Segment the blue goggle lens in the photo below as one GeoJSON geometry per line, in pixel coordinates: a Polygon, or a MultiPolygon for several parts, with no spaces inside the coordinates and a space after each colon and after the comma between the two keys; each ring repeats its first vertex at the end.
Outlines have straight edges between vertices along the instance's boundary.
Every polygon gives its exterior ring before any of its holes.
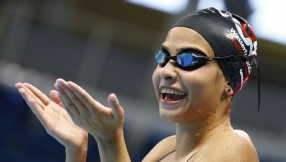
{"type": "Polygon", "coordinates": [[[158,64],[163,65],[165,64],[171,59],[175,61],[182,67],[187,67],[191,66],[196,63],[199,62],[193,58],[195,57],[190,53],[182,53],[178,55],[174,56],[168,56],[161,50],[157,50],[159,51],[156,51],[155,55],[155,59],[158,64]]]}
{"type": "Polygon", "coordinates": [[[157,50],[159,51],[156,51],[155,55],[155,59],[158,64],[164,64],[166,61],[166,57],[165,52],[164,54],[161,50],[157,50]]]}
{"type": "Polygon", "coordinates": [[[175,56],[177,57],[177,61],[176,62],[180,65],[184,67],[186,67],[192,64],[193,62],[193,56],[189,53],[182,53],[182,54],[175,56]]]}

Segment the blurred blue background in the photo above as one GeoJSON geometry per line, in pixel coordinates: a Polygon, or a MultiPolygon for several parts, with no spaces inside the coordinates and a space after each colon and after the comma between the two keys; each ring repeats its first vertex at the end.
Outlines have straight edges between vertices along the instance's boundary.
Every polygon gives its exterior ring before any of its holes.
{"type": "MultiPolygon", "coordinates": [[[[156,1],[155,5],[142,3],[138,0],[121,1],[103,0],[39,0],[35,1],[13,0],[14,1],[0,1],[0,162],[6,162],[27,161],[31,162],[44,161],[64,161],[64,147],[46,133],[40,123],[32,113],[14,86],[15,82],[28,82],[36,86],[46,94],[52,89],[55,81],[58,77],[76,82],[90,93],[97,100],[106,105],[106,99],[109,93],[116,93],[125,110],[126,118],[124,129],[128,148],[133,161],[140,161],[159,140],[175,132],[175,126],[162,120],[159,116],[156,99],[151,79],[152,72],[155,67],[154,56],[154,51],[159,48],[171,26],[181,17],[198,9],[212,6],[230,11],[246,18],[257,32],[258,42],[258,61],[261,72],[261,90],[262,96],[260,112],[257,112],[257,75],[255,67],[249,80],[240,93],[234,97],[231,113],[231,118],[234,128],[245,130],[251,137],[257,149],[261,162],[281,162],[286,161],[286,108],[285,104],[286,96],[286,45],[286,35],[284,31],[286,27],[286,23],[283,19],[286,13],[282,7],[286,5],[284,0],[278,0],[273,3],[263,0],[177,0],[171,5],[171,0],[162,2],[156,1]]],[[[89,143],[88,161],[100,161],[95,140],[90,136],[89,143]]]]}

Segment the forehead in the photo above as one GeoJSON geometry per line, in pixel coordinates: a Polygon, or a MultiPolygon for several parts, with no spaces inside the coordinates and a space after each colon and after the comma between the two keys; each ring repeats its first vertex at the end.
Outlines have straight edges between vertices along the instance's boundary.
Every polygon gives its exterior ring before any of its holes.
{"type": "Polygon", "coordinates": [[[207,55],[208,56],[214,56],[214,53],[210,45],[209,44],[200,34],[193,30],[189,28],[181,27],[174,27],[176,28],[172,28],[168,33],[164,43],[161,45],[168,49],[170,54],[172,55],[176,55],[178,51],[183,48],[190,48],[203,53],[207,55]]]}

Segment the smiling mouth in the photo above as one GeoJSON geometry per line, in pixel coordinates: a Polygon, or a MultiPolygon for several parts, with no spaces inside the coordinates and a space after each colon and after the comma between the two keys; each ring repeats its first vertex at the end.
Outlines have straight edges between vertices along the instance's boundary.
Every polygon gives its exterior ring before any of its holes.
{"type": "Polygon", "coordinates": [[[184,98],[184,96],[185,98],[187,94],[184,92],[179,90],[168,88],[162,88],[161,90],[162,96],[162,100],[165,101],[178,101],[184,98]]]}

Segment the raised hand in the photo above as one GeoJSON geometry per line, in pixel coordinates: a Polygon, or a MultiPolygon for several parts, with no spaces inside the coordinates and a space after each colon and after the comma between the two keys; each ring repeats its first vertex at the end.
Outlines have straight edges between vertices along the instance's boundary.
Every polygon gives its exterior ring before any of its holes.
{"type": "Polygon", "coordinates": [[[85,161],[86,157],[88,137],[88,135],[86,131],[74,124],[71,118],[67,112],[62,106],[62,104],[55,90],[50,91],[51,100],[39,90],[33,86],[27,83],[21,84],[23,83],[18,83],[15,85],[19,90],[19,91],[23,97],[26,101],[33,113],[35,114],[46,130],[48,134],[55,138],[60,143],[65,146],[67,155],[67,161],[85,161]]]}
{"type": "Polygon", "coordinates": [[[101,157],[101,161],[130,161],[128,153],[126,147],[123,133],[124,111],[120,105],[118,100],[114,93],[108,96],[108,103],[110,108],[104,106],[98,102],[93,99],[87,92],[80,87],[74,83],[69,81],[67,82],[62,79],[58,79],[55,84],[56,89],[59,93],[59,96],[65,108],[75,123],[90,133],[97,141],[101,157]]]}

